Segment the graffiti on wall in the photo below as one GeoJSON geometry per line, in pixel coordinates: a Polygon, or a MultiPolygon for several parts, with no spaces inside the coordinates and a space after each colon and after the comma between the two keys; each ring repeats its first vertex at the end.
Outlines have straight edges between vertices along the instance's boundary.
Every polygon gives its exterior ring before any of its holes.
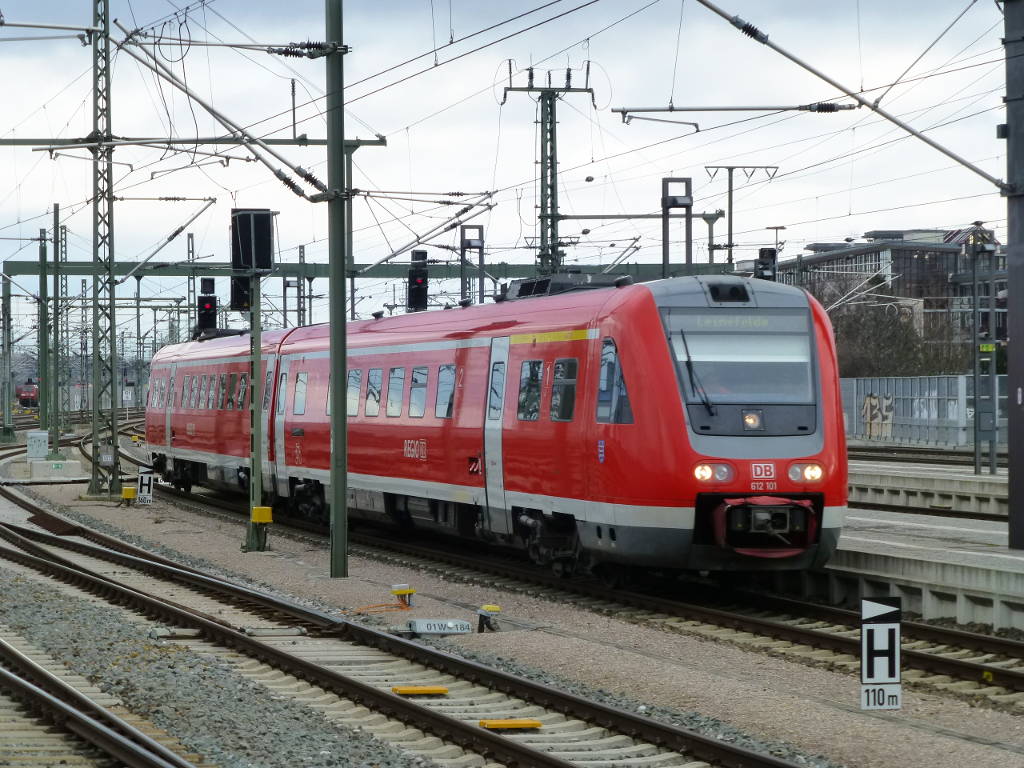
{"type": "Polygon", "coordinates": [[[879,395],[870,392],[864,399],[861,409],[861,416],[864,427],[864,436],[868,439],[891,439],[893,430],[894,404],[894,398],[892,394],[879,395]]]}

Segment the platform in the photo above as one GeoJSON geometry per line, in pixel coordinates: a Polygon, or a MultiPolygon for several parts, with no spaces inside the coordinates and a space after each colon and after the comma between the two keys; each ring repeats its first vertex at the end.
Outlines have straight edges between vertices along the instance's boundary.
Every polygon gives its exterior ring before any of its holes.
{"type": "Polygon", "coordinates": [[[996,475],[985,474],[975,475],[969,466],[932,465],[923,463],[889,462],[852,459],[849,463],[849,501],[955,512],[963,514],[980,514],[1007,515],[1007,469],[999,469],[996,475]]]}
{"type": "Polygon", "coordinates": [[[1024,551],[1009,551],[1006,522],[966,520],[885,511],[849,510],[836,553],[824,571],[808,574],[779,575],[778,588],[826,598],[830,603],[843,602],[854,608],[861,597],[901,596],[904,609],[929,619],[952,618],[961,623],[991,624],[996,628],[1024,629],[1024,551]]]}

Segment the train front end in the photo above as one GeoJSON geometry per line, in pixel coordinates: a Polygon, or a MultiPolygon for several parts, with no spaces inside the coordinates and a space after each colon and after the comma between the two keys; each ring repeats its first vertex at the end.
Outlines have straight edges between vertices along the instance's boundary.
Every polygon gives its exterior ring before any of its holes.
{"type": "Polygon", "coordinates": [[[683,468],[694,508],[692,537],[683,568],[690,570],[799,570],[824,565],[836,548],[847,500],[847,464],[838,374],[831,325],[822,307],[807,293],[794,287],[738,277],[719,276],[651,285],[671,352],[682,399],[689,448],[683,468]]]}

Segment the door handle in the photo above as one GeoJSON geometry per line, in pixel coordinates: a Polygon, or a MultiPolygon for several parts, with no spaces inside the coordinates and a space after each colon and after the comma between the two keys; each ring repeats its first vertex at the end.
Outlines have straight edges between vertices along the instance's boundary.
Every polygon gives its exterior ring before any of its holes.
{"type": "Polygon", "coordinates": [[[304,428],[293,428],[291,431],[291,435],[297,437],[304,436],[304,428]]]}

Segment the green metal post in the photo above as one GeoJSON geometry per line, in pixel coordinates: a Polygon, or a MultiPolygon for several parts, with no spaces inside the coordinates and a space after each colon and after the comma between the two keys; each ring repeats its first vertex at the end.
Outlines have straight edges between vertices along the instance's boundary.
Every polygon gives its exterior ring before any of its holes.
{"type": "Polygon", "coordinates": [[[61,345],[61,322],[60,263],[61,253],[59,211],[59,205],[54,202],[53,213],[53,260],[54,288],[52,322],[52,357],[49,367],[51,383],[47,382],[46,386],[49,392],[49,433],[50,451],[47,458],[51,460],[62,460],[66,457],[60,452],[60,427],[61,345]]]}
{"type": "MultiPolygon", "coordinates": [[[[263,379],[262,367],[261,314],[261,284],[260,275],[253,271],[250,277],[250,313],[251,343],[249,367],[250,458],[249,485],[249,503],[251,516],[254,508],[263,506],[262,470],[263,438],[261,383],[263,379]]],[[[242,551],[266,551],[268,523],[255,522],[251,519],[247,526],[246,539],[242,547],[242,551]]]]}
{"type": "Polygon", "coordinates": [[[5,274],[0,291],[0,302],[2,302],[0,322],[2,326],[2,374],[3,380],[0,389],[2,396],[2,427],[0,427],[0,443],[13,443],[15,439],[11,410],[13,397],[12,384],[12,352],[11,283],[5,274]]]}
{"type": "Polygon", "coordinates": [[[539,259],[540,274],[548,274],[558,272],[560,265],[560,258],[558,238],[557,165],[556,120],[556,103],[557,93],[551,89],[544,89],[540,95],[540,141],[541,145],[540,160],[540,223],[541,237],[539,259]]]}
{"type": "Polygon", "coordinates": [[[49,394],[51,387],[49,364],[49,327],[47,245],[46,229],[39,229],[39,267],[37,332],[38,350],[38,409],[39,429],[45,430],[49,429],[49,394]]]}
{"type": "Polygon", "coordinates": [[[337,46],[337,50],[326,57],[326,83],[328,185],[331,196],[328,202],[329,256],[330,391],[331,414],[330,507],[330,577],[348,577],[347,484],[347,425],[345,392],[347,361],[345,278],[348,265],[346,235],[347,227],[346,202],[348,183],[345,173],[344,132],[344,110],[343,25],[342,0],[326,0],[326,44],[337,46]]]}

